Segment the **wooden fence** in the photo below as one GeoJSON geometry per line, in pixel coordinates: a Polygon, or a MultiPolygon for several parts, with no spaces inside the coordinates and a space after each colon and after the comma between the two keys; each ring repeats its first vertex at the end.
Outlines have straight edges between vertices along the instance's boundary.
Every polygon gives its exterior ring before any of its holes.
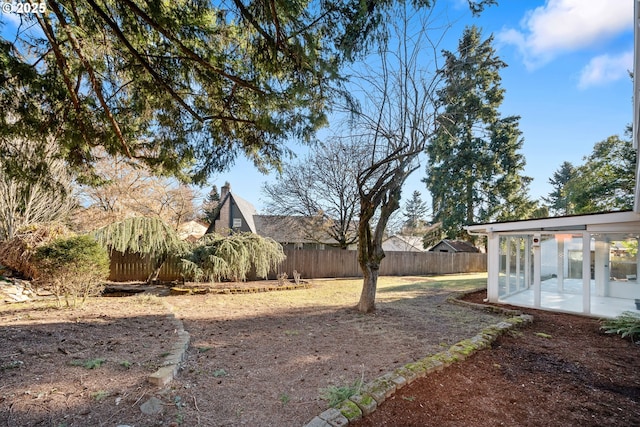
{"type": "MultiPolygon", "coordinates": [[[[130,253],[124,254],[114,251],[111,254],[110,274],[109,280],[118,282],[137,281],[145,281],[154,269],[151,261],[148,257],[142,257],[139,255],[130,253]]],[[[180,263],[179,259],[169,258],[163,265],[160,271],[159,279],[163,281],[171,281],[181,279],[180,263]]]]}
{"type": "MultiPolygon", "coordinates": [[[[440,274],[487,271],[486,255],[474,253],[402,252],[387,252],[380,265],[380,275],[390,276],[440,274]]],[[[361,277],[362,273],[358,264],[356,251],[332,250],[291,250],[286,252],[287,258],[278,268],[278,272],[286,272],[290,278],[293,270],[297,270],[304,278],[343,277],[361,277]]]]}
{"type": "MultiPolygon", "coordinates": [[[[475,253],[403,252],[387,252],[381,264],[380,275],[391,276],[463,273],[470,272],[487,272],[487,254],[475,253]]],[[[292,279],[294,270],[298,271],[303,278],[358,277],[362,276],[357,260],[357,252],[342,250],[301,250],[285,249],[286,260],[280,264],[276,270],[270,273],[269,278],[274,279],[278,273],[286,273],[292,279]]],[[[134,254],[124,254],[114,253],[111,259],[111,269],[110,280],[117,281],[138,281],[145,280],[151,272],[151,264],[147,258],[142,258],[134,254]]],[[[178,259],[169,259],[162,267],[159,278],[164,281],[177,280],[181,278],[178,259]]]]}

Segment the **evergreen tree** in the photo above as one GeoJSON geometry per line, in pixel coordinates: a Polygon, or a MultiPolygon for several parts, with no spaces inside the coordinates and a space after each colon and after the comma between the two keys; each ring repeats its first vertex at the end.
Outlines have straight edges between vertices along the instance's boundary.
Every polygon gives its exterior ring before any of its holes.
{"type": "Polygon", "coordinates": [[[548,181],[552,185],[553,189],[549,194],[548,197],[543,197],[543,199],[548,205],[551,212],[556,215],[568,215],[574,212],[570,204],[569,197],[566,186],[569,181],[576,175],[576,168],[569,162],[565,161],[553,175],[548,181]]]}
{"type": "Polygon", "coordinates": [[[146,282],[151,283],[158,278],[162,266],[170,255],[180,255],[186,252],[187,248],[186,243],[180,240],[175,230],[159,218],[147,217],[131,217],[122,221],[113,223],[95,230],[91,234],[101,245],[111,251],[113,250],[123,253],[134,253],[149,257],[153,264],[152,271],[148,277],[146,282]]]}
{"type": "Polygon", "coordinates": [[[524,157],[518,153],[523,143],[518,125],[519,117],[513,116],[501,118],[498,110],[504,98],[499,71],[507,65],[496,55],[492,45],[493,37],[481,41],[481,31],[474,26],[465,29],[456,54],[445,51],[445,67],[440,71],[445,81],[444,87],[438,91],[438,100],[444,111],[438,117],[435,137],[430,141],[426,151],[428,155],[427,176],[424,180],[433,198],[434,222],[442,222],[444,233],[450,238],[469,238],[463,227],[473,223],[524,218],[532,212],[535,206],[527,197],[528,185],[531,179],[520,175],[525,165],[524,157]]]}
{"type": "Polygon", "coordinates": [[[576,213],[590,213],[631,209],[633,205],[635,183],[636,153],[630,139],[623,139],[615,135],[595,144],[592,154],[587,157],[585,164],[577,168],[574,177],[566,184],[568,201],[573,205],[576,213]]]}
{"type": "Polygon", "coordinates": [[[211,190],[207,198],[203,204],[202,208],[203,212],[203,219],[209,223],[213,223],[218,213],[220,200],[220,195],[219,195],[217,186],[213,185],[211,190]]]}
{"type": "MultiPolygon", "coordinates": [[[[102,147],[109,155],[118,154],[143,162],[159,173],[180,175],[187,168],[191,179],[202,183],[212,172],[226,169],[242,153],[262,170],[280,165],[283,156],[290,152],[286,145],[292,140],[309,141],[317,129],[327,124],[326,110],[329,100],[338,93],[349,96],[341,87],[340,66],[364,55],[375,42],[386,39],[389,10],[396,2],[385,0],[230,1],[192,0],[156,1],[112,0],[46,0],[46,12],[21,15],[19,25],[3,27],[0,43],[0,104],[4,113],[0,117],[0,156],[6,169],[18,170],[22,159],[8,157],[3,149],[16,136],[34,140],[42,136],[56,136],[61,144],[60,154],[84,178],[96,178],[91,174],[95,156],[91,147],[102,147]]],[[[469,0],[475,13],[496,0],[469,0]]],[[[427,0],[414,0],[413,6],[428,9],[433,3],[427,0]]]]}
{"type": "Polygon", "coordinates": [[[425,217],[428,212],[428,206],[421,198],[420,192],[416,190],[412,193],[412,197],[405,204],[403,215],[405,219],[403,231],[408,234],[413,234],[424,228],[426,225],[425,217]]]}
{"type": "Polygon", "coordinates": [[[209,234],[193,244],[181,260],[184,273],[197,281],[203,280],[214,281],[219,281],[223,279],[228,279],[236,281],[244,281],[249,273],[253,270],[257,276],[266,278],[269,272],[274,270],[286,257],[280,244],[269,238],[265,238],[252,233],[236,233],[226,237],[215,234],[209,234]]]}

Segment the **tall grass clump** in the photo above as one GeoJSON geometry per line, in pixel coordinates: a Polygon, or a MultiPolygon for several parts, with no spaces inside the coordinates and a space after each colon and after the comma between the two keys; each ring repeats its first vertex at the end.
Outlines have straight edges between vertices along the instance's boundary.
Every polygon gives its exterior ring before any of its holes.
{"type": "Polygon", "coordinates": [[[31,279],[35,277],[37,273],[36,268],[32,258],[37,248],[51,242],[57,238],[68,236],[72,234],[64,224],[56,222],[49,223],[39,223],[26,226],[17,231],[13,238],[0,242],[0,264],[26,279],[31,279]]]}
{"type": "Polygon", "coordinates": [[[327,387],[320,390],[320,398],[328,402],[329,407],[333,407],[346,400],[352,396],[357,394],[361,392],[362,386],[362,382],[359,378],[353,384],[340,386],[336,386],[332,385],[327,387]]]}

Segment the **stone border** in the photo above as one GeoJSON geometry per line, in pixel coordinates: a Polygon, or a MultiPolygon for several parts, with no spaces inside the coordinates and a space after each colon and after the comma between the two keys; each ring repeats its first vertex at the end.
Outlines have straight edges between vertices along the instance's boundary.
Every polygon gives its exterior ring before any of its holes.
{"type": "Polygon", "coordinates": [[[345,426],[373,412],[381,404],[398,390],[417,379],[442,370],[454,363],[463,361],[479,350],[489,348],[496,339],[509,330],[533,322],[533,316],[524,314],[516,310],[504,309],[498,307],[462,301],[458,299],[479,289],[453,295],[446,300],[452,303],[467,306],[471,308],[503,314],[512,317],[483,329],[481,332],[471,338],[463,340],[451,346],[448,350],[431,355],[417,361],[409,363],[391,372],[385,374],[364,385],[359,394],[355,395],[315,417],[303,427],[328,427],[345,426]]]}
{"type": "Polygon", "coordinates": [[[491,305],[475,303],[462,300],[465,296],[487,289],[483,287],[482,288],[478,288],[467,291],[455,293],[451,295],[447,298],[447,302],[454,304],[463,306],[482,311],[486,311],[492,313],[502,314],[502,315],[515,317],[523,314],[520,310],[510,309],[502,307],[491,305]]]}
{"type": "Polygon", "coordinates": [[[155,372],[146,378],[150,383],[159,387],[164,387],[174,379],[178,372],[181,364],[185,358],[185,354],[189,344],[190,338],[190,334],[184,330],[184,326],[181,320],[175,317],[172,306],[163,300],[163,305],[171,312],[166,316],[174,325],[177,338],[173,343],[169,352],[160,368],[155,372]]]}
{"type": "Polygon", "coordinates": [[[170,290],[170,295],[181,295],[204,294],[237,294],[258,293],[274,291],[294,290],[303,289],[308,289],[313,286],[310,284],[301,284],[299,285],[269,286],[254,287],[248,288],[225,288],[221,289],[213,288],[188,288],[172,287],[170,290]]]}

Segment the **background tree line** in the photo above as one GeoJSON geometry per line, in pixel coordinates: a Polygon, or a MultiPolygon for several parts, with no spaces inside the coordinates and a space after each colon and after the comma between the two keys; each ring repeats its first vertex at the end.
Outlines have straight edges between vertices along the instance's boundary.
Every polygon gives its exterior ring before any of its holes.
{"type": "Polygon", "coordinates": [[[637,153],[632,144],[630,127],[628,127],[624,139],[615,134],[602,141],[596,143],[591,154],[585,157],[582,165],[575,166],[569,162],[563,162],[549,180],[553,189],[544,200],[547,204],[551,213],[557,216],[633,209],[635,182],[636,159],[637,153]]]}

